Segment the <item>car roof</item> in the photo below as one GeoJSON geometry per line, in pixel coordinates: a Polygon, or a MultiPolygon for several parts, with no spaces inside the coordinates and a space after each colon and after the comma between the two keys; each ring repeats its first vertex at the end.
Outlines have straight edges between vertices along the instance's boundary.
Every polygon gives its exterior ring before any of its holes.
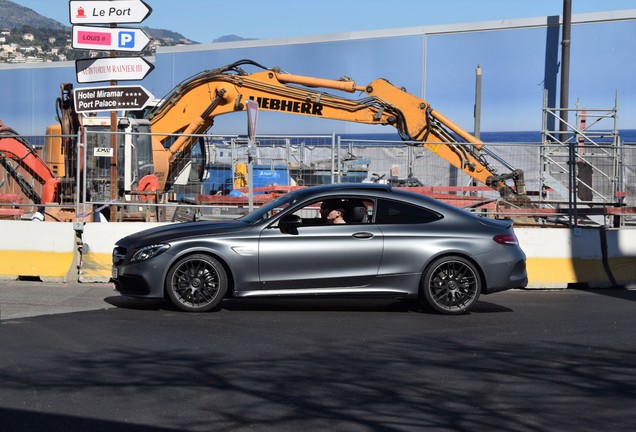
{"type": "Polygon", "coordinates": [[[355,192],[359,193],[367,191],[371,193],[380,191],[391,192],[392,190],[391,186],[387,184],[365,183],[341,183],[339,184],[335,184],[315,186],[297,190],[294,192],[297,197],[302,198],[310,196],[316,196],[324,194],[328,194],[334,192],[338,193],[355,192]]]}
{"type": "Polygon", "coordinates": [[[342,183],[336,184],[314,186],[297,190],[294,193],[297,199],[301,200],[312,199],[320,196],[331,197],[349,194],[355,195],[367,193],[371,196],[388,198],[392,197],[396,199],[421,205],[425,205],[429,208],[444,214],[448,217],[452,214],[458,217],[480,219],[477,215],[429,196],[404,189],[394,189],[389,184],[366,183],[342,183]]]}
{"type": "Polygon", "coordinates": [[[323,196],[331,198],[340,195],[350,194],[355,195],[367,193],[371,196],[389,198],[391,196],[396,199],[424,205],[439,212],[444,213],[447,217],[451,214],[458,216],[480,219],[478,216],[464,209],[459,208],[429,196],[404,189],[393,189],[389,184],[367,183],[341,183],[339,184],[334,184],[314,186],[296,190],[293,193],[296,199],[303,201],[307,199],[323,196]]]}

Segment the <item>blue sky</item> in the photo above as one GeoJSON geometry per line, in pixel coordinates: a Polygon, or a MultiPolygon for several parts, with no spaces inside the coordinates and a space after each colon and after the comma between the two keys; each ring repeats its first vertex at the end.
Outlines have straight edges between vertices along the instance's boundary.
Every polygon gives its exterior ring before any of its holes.
{"type": "MultiPolygon", "coordinates": [[[[252,58],[269,67],[280,66],[291,73],[336,79],[344,75],[350,76],[360,84],[382,77],[429,101],[433,107],[468,129],[472,128],[476,65],[481,65],[483,72],[482,131],[540,130],[544,87],[549,88],[553,103],[558,102],[557,59],[560,48],[559,34],[538,27],[503,33],[497,31],[436,35],[425,40],[417,35],[371,39],[343,37],[330,44],[274,44],[252,48],[184,52],[156,56],[155,70],[144,81],[144,86],[159,98],[182,80],[202,70],[230,63],[240,58],[252,58]],[[547,41],[554,55],[546,54],[547,41]],[[555,77],[546,83],[546,77],[555,77]]],[[[344,1],[323,0],[319,5],[305,1],[259,0],[242,0],[239,8],[214,0],[146,0],[153,8],[153,14],[143,25],[174,30],[194,40],[205,42],[230,34],[264,39],[285,38],[434,25],[556,16],[562,14],[563,0],[447,0],[442,4],[428,0],[344,1]]],[[[593,108],[612,108],[616,94],[620,95],[620,129],[636,129],[636,85],[630,73],[635,69],[636,24],[633,20],[609,24],[589,24],[573,26],[570,103],[593,108]],[[590,67],[590,57],[606,64],[620,67],[590,67]]],[[[53,118],[52,109],[55,98],[59,96],[59,86],[50,83],[71,82],[75,79],[74,66],[62,68],[36,68],[27,73],[20,69],[0,70],[0,119],[25,134],[40,135],[53,118]]],[[[320,124],[311,129],[300,119],[291,122],[278,116],[277,121],[261,122],[270,126],[268,133],[330,132],[357,133],[353,128],[361,125],[343,124],[341,130],[320,124]]],[[[636,0],[572,0],[574,14],[636,9],[636,0]]],[[[66,24],[69,12],[67,0],[16,0],[21,4],[66,24]]],[[[214,126],[218,132],[227,133],[244,129],[244,117],[235,124],[228,118],[214,126]]]]}
{"type": "MultiPolygon", "coordinates": [[[[242,0],[238,2],[213,0],[145,0],[153,9],[151,16],[140,25],[172,30],[198,42],[206,43],[222,36],[233,34],[248,38],[268,39],[420,26],[536,17],[562,14],[563,4],[562,0],[444,0],[322,0],[318,2],[299,0],[242,0]]],[[[30,8],[43,15],[69,25],[69,2],[64,0],[12,0],[16,3],[30,8]]],[[[572,0],[573,14],[615,10],[636,9],[636,0],[572,0]]]]}

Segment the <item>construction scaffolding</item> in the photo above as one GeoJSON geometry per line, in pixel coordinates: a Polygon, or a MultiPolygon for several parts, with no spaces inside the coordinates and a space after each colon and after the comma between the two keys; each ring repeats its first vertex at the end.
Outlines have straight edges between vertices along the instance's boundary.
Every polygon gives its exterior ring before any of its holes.
{"type": "Polygon", "coordinates": [[[547,91],[544,95],[542,126],[542,145],[540,151],[540,201],[543,205],[550,206],[560,202],[567,202],[570,220],[576,226],[578,218],[578,210],[583,208],[618,207],[625,205],[625,190],[622,170],[623,148],[618,129],[618,94],[616,94],[614,107],[606,109],[591,108],[582,108],[578,100],[575,109],[548,108],[547,91]],[[571,112],[575,114],[574,124],[566,120],[571,112]]]}

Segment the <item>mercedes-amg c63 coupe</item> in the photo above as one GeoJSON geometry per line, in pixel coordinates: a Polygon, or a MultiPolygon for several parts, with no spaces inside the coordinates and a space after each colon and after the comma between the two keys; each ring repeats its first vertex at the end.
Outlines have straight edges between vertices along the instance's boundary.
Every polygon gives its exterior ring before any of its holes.
{"type": "Polygon", "coordinates": [[[202,312],[218,308],[224,298],[287,296],[386,297],[421,300],[436,311],[447,314],[467,313],[477,302],[480,295],[525,286],[527,282],[525,255],[518,243],[511,221],[485,218],[422,195],[380,184],[361,183],[308,187],[290,192],[235,220],[173,223],[135,233],[117,241],[113,253],[113,280],[118,291],[125,295],[146,298],[166,298],[183,311],[202,312]]]}

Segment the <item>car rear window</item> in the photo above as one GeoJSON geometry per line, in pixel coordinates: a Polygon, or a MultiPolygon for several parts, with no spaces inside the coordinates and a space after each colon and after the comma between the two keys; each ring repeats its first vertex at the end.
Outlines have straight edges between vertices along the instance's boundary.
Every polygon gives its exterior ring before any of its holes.
{"type": "Polygon", "coordinates": [[[442,216],[437,213],[422,207],[406,203],[387,200],[379,200],[376,212],[375,222],[379,224],[417,224],[428,223],[440,219],[442,216]]]}

